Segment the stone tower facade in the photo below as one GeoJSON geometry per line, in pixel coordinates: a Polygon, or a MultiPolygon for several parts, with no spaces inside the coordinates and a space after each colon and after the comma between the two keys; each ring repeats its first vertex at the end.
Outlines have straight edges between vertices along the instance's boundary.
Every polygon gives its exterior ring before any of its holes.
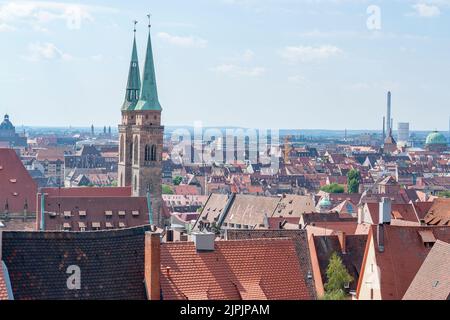
{"type": "Polygon", "coordinates": [[[149,25],[149,32],[142,87],[140,82],[138,62],[135,39],[133,45],[133,50],[129,73],[126,95],[122,110],[122,122],[119,126],[119,167],[118,172],[119,186],[131,186],[133,196],[147,197],[153,214],[153,223],[162,226],[161,212],[162,206],[162,153],[164,128],[161,124],[161,117],[162,109],[158,99],[154,64],[149,25]]]}

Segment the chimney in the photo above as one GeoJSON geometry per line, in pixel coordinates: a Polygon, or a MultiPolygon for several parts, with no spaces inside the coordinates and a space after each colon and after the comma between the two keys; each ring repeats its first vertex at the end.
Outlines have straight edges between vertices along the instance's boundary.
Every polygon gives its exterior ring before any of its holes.
{"type": "Polygon", "coordinates": [[[211,232],[194,232],[190,235],[192,235],[193,241],[195,245],[197,252],[203,252],[214,251],[215,234],[211,232]]]}
{"type": "Polygon", "coordinates": [[[385,197],[384,196],[379,204],[379,224],[390,224],[391,222],[392,201],[390,198],[385,197]]]}
{"type": "Polygon", "coordinates": [[[171,229],[167,229],[166,232],[166,242],[173,242],[174,240],[174,231],[171,229]]]}
{"type": "Polygon", "coordinates": [[[387,95],[387,114],[386,118],[387,128],[387,135],[390,135],[391,133],[392,128],[391,127],[391,92],[389,91],[387,95]]]}
{"type": "Polygon", "coordinates": [[[160,290],[160,271],[161,267],[160,254],[160,234],[152,232],[145,232],[145,282],[146,286],[147,296],[149,300],[160,300],[161,296],[160,290]]]}
{"type": "Polygon", "coordinates": [[[345,232],[342,231],[338,231],[337,234],[341,247],[342,251],[342,254],[346,254],[346,236],[345,232]]]}

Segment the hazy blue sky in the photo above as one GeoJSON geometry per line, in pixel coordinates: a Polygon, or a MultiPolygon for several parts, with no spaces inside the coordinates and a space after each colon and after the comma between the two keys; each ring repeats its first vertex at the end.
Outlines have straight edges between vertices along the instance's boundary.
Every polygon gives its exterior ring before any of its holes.
{"type": "Polygon", "coordinates": [[[386,89],[393,91],[393,116],[396,129],[398,121],[409,121],[413,130],[447,130],[450,110],[450,0],[383,0],[184,0],[146,1],[94,0],[69,2],[61,1],[0,1],[0,113],[8,112],[16,125],[117,125],[120,120],[120,108],[124,95],[132,43],[132,19],[138,19],[138,46],[141,71],[143,67],[147,33],[146,13],[152,12],[152,34],[160,99],[163,109],[163,120],[166,125],[192,125],[197,119],[210,126],[225,125],[261,127],[348,129],[380,129],[386,101],[386,89]],[[381,11],[381,29],[367,28],[367,21],[373,12],[367,13],[369,5],[377,5],[381,11]]]}

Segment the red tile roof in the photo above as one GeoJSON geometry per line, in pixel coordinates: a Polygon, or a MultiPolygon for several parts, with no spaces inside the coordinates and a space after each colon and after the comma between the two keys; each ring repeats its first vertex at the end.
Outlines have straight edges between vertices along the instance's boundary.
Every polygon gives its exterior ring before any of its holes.
{"type": "MultiPolygon", "coordinates": [[[[3,263],[0,259],[0,300],[8,300],[9,298],[8,294],[6,281],[5,276],[3,270],[3,263]]],[[[1,238],[0,240],[1,242],[1,238]]]]}
{"type": "MultiPolygon", "coordinates": [[[[393,203],[391,211],[391,219],[400,220],[419,224],[420,222],[415,212],[414,208],[412,204],[399,204],[393,203]]],[[[373,222],[373,224],[378,224],[379,220],[379,203],[366,203],[373,222]]]]}
{"type": "Polygon", "coordinates": [[[450,226],[450,199],[440,198],[436,198],[433,202],[427,214],[424,219],[425,223],[429,225],[435,225],[450,226]]]}
{"type": "Polygon", "coordinates": [[[179,195],[200,195],[199,188],[193,185],[179,185],[173,187],[174,193],[174,194],[179,195]]]}
{"type": "Polygon", "coordinates": [[[308,244],[308,236],[306,231],[297,229],[293,230],[239,230],[227,229],[225,233],[225,238],[228,240],[265,239],[263,238],[291,238],[294,242],[297,255],[303,277],[306,284],[309,290],[310,295],[314,300],[317,296],[314,283],[314,279],[312,276],[312,268],[311,257],[308,244]]]}
{"type": "Polygon", "coordinates": [[[34,212],[36,203],[36,199],[37,185],[31,177],[14,150],[10,149],[0,149],[0,209],[3,213],[7,202],[9,212],[22,213],[26,202],[28,206],[28,212],[34,212]]]}
{"type": "Polygon", "coordinates": [[[53,161],[64,161],[64,157],[66,149],[68,148],[52,147],[47,147],[49,148],[37,150],[37,154],[36,159],[39,161],[46,161],[44,160],[53,161]]]}
{"type": "MultiPolygon", "coordinates": [[[[84,196],[76,197],[71,196],[67,197],[51,196],[44,197],[45,205],[45,230],[62,230],[64,225],[70,227],[70,231],[81,231],[80,221],[85,224],[85,231],[95,230],[95,228],[106,229],[106,222],[112,223],[113,228],[130,227],[135,227],[145,225],[149,223],[149,219],[147,201],[146,197],[110,197],[106,196],[96,197],[88,197],[84,196]],[[100,224],[96,226],[93,223],[100,224]]],[[[40,225],[41,215],[41,209],[40,202],[41,196],[39,193],[38,197],[39,205],[37,206],[38,216],[38,226],[40,225]]]]}
{"type": "Polygon", "coordinates": [[[103,196],[112,197],[127,197],[131,196],[131,186],[126,187],[98,187],[88,188],[84,187],[74,188],[43,188],[41,192],[48,194],[48,196],[74,197],[99,197],[103,196]]]}
{"type": "Polygon", "coordinates": [[[215,241],[215,252],[197,252],[193,243],[161,243],[161,286],[163,298],[167,300],[184,299],[210,299],[217,300],[262,299],[275,300],[280,299],[295,300],[311,298],[305,283],[296,254],[293,239],[278,239],[239,240],[231,241],[215,241]],[[170,276],[166,271],[170,266],[170,276]]]}
{"type": "Polygon", "coordinates": [[[401,300],[431,249],[430,247],[424,244],[418,231],[431,231],[436,239],[446,242],[450,242],[450,227],[418,227],[394,226],[384,225],[384,252],[380,252],[377,247],[377,226],[372,226],[369,236],[373,236],[373,242],[375,249],[376,262],[381,271],[380,280],[381,295],[383,300],[401,300]]]}
{"type": "Polygon", "coordinates": [[[448,300],[450,297],[450,278],[449,274],[450,270],[450,244],[448,243],[437,240],[437,241],[423,263],[403,298],[405,300],[448,300]]]}

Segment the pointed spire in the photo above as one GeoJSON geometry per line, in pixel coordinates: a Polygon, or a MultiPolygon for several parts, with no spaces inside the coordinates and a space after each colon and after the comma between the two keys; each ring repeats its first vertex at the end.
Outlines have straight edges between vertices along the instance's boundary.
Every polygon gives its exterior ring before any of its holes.
{"type": "Polygon", "coordinates": [[[129,111],[134,109],[139,98],[141,86],[140,74],[136,42],[136,27],[137,21],[134,21],[134,33],[132,54],[130,64],[127,84],[125,100],[122,107],[122,110],[127,110],[129,111]]]}
{"type": "Polygon", "coordinates": [[[158,99],[156,80],[154,62],[152,48],[151,37],[151,33],[150,31],[151,27],[150,20],[151,14],[148,15],[149,21],[149,26],[148,42],[147,47],[146,58],[143,75],[143,81],[141,97],[134,110],[161,110],[161,106],[158,99]]]}

